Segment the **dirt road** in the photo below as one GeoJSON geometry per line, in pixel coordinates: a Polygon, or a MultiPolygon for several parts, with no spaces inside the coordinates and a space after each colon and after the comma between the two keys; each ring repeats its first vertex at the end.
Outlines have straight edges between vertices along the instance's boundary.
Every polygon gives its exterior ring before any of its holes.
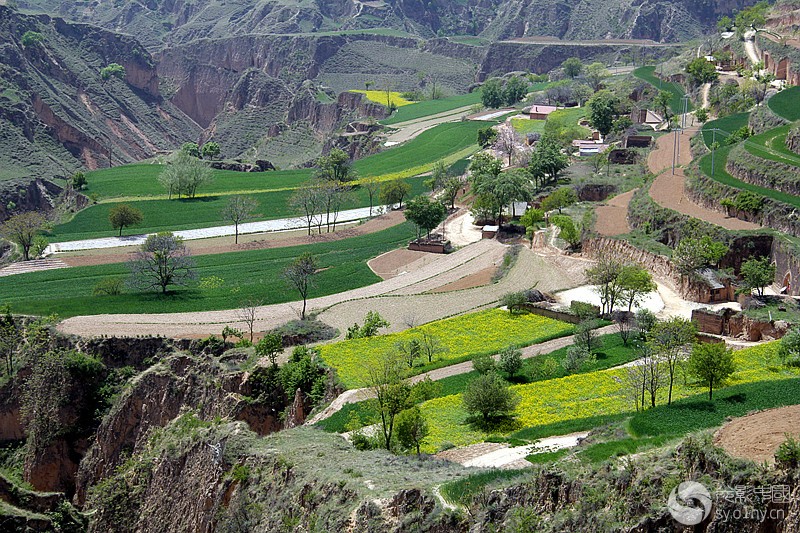
{"type": "Polygon", "coordinates": [[[627,221],[628,205],[636,189],[635,189],[614,197],[604,205],[600,206],[596,209],[596,214],[595,231],[602,235],[609,236],[614,236],[628,233],[631,229],[627,221]]]}
{"type": "Polygon", "coordinates": [[[687,129],[682,133],[678,132],[677,139],[679,146],[676,146],[676,133],[673,132],[658,138],[656,149],[651,152],[648,158],[648,167],[651,172],[658,175],[650,187],[650,195],[659,205],[722,227],[731,230],[759,229],[759,225],[728,216],[722,213],[708,209],[692,202],[687,196],[685,190],[685,177],[682,166],[687,165],[692,161],[690,142],[691,137],[698,132],[699,127],[692,127],[687,129]],[[677,152],[678,157],[674,175],[672,171],[673,154],[677,152]]]}

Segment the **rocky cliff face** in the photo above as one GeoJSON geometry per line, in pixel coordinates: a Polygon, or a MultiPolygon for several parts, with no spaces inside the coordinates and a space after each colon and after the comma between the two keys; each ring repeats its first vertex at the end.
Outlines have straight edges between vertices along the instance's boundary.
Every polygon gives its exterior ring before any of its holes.
{"type": "Polygon", "coordinates": [[[172,149],[183,141],[198,137],[199,129],[193,121],[161,96],[158,77],[152,57],[135,39],[87,25],[71,23],[44,15],[34,16],[22,15],[5,6],[0,6],[0,68],[3,80],[0,90],[0,121],[4,148],[0,161],[6,172],[20,177],[64,175],[81,166],[91,168],[108,166],[110,160],[115,163],[136,161],[153,155],[160,150],[172,149]],[[101,79],[100,69],[111,63],[118,63],[126,69],[124,79],[101,79]],[[40,40],[23,43],[23,36],[28,32],[40,36],[40,40]]]}

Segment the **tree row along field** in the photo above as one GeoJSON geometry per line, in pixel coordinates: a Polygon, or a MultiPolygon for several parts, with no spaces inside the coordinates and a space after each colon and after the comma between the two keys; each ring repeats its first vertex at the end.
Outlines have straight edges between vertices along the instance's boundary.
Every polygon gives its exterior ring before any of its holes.
{"type": "Polygon", "coordinates": [[[306,252],[314,255],[320,265],[310,297],[325,296],[361,287],[380,281],[367,265],[367,260],[405,244],[415,236],[415,230],[410,223],[404,223],[375,233],[332,242],[290,247],[196,256],[196,271],[199,282],[196,287],[175,292],[167,298],[153,292],[124,291],[118,295],[92,295],[97,284],[110,278],[126,279],[130,273],[126,263],[45,271],[14,276],[14,283],[0,284],[0,299],[19,313],[43,315],[56,314],[63,318],[81,315],[116,313],[123,309],[128,313],[166,313],[239,308],[243,300],[252,299],[267,305],[297,300],[297,296],[281,274],[297,256],[306,252]]]}
{"type": "MultiPolygon", "coordinates": [[[[115,235],[108,222],[108,210],[121,202],[112,200],[121,198],[142,211],[144,218],[143,224],[135,228],[136,233],[148,233],[167,230],[190,229],[223,225],[220,213],[230,194],[249,194],[259,202],[257,219],[264,220],[295,216],[299,215],[287,205],[295,189],[313,177],[313,170],[299,170],[247,173],[216,171],[214,181],[202,189],[195,198],[168,199],[157,179],[164,166],[143,164],[102,170],[89,173],[86,194],[96,193],[108,202],[87,207],[69,221],[56,226],[49,237],[50,242],[59,242],[110,236],[115,235]],[[157,199],[146,199],[156,194],[163,195],[157,199]]],[[[477,150],[476,139],[477,131],[492,123],[470,121],[443,124],[425,132],[410,142],[355,162],[353,167],[358,178],[373,177],[383,180],[411,177],[429,171],[434,162],[441,160],[451,164],[477,150]]],[[[367,192],[357,187],[354,204],[348,207],[363,207],[369,205],[367,192]]],[[[409,179],[413,195],[423,192],[423,178],[409,179]]]]}

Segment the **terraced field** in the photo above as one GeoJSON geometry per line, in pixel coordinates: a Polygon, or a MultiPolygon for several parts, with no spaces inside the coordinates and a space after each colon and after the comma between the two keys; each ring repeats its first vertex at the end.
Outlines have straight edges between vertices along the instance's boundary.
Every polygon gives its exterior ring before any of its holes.
{"type": "Polygon", "coordinates": [[[16,275],[13,282],[0,285],[0,301],[7,303],[18,313],[47,315],[55,313],[62,317],[119,312],[122,308],[129,313],[167,313],[238,308],[245,299],[253,299],[266,304],[293,301],[299,298],[283,278],[282,272],[299,253],[313,253],[321,266],[310,296],[314,297],[337,293],[375,283],[381,280],[367,267],[366,260],[406,244],[416,233],[410,223],[404,223],[375,233],[338,241],[299,246],[238,252],[196,257],[198,284],[194,288],[179,289],[167,296],[123,290],[123,294],[94,296],[93,289],[98,282],[110,278],[126,279],[130,271],[125,263],[65,269],[16,275]],[[202,288],[204,279],[214,281],[210,288],[202,288]]]}
{"type": "MultiPolygon", "coordinates": [[[[644,66],[633,71],[634,76],[642,80],[647,82],[657,89],[670,92],[672,96],[670,103],[670,108],[674,114],[679,114],[683,113],[683,97],[686,93],[680,84],[661,80],[655,74],[656,66],[644,66]]],[[[690,113],[693,109],[692,101],[688,101],[688,110],[690,113]]]]}
{"type": "MultiPolygon", "coordinates": [[[[89,207],[75,215],[70,221],[57,225],[48,237],[51,242],[60,242],[110,236],[115,234],[108,222],[108,213],[112,206],[122,202],[132,204],[143,212],[145,222],[131,231],[141,233],[209,227],[224,224],[220,214],[227,200],[226,195],[245,194],[253,196],[259,203],[257,220],[265,220],[283,218],[298,214],[287,205],[294,189],[312,177],[312,170],[298,170],[256,173],[216,172],[214,182],[192,199],[167,199],[156,179],[163,167],[156,165],[133,165],[89,173],[87,194],[96,193],[103,196],[103,202],[89,207]]],[[[352,166],[360,178],[375,176],[382,180],[407,179],[412,186],[412,195],[422,193],[424,178],[411,178],[430,170],[434,162],[442,160],[450,165],[475,151],[477,130],[487,125],[481,122],[457,122],[442,124],[420,134],[417,138],[402,145],[358,161],[352,166]]],[[[369,205],[367,192],[357,188],[350,207],[363,207],[369,205]]]]}

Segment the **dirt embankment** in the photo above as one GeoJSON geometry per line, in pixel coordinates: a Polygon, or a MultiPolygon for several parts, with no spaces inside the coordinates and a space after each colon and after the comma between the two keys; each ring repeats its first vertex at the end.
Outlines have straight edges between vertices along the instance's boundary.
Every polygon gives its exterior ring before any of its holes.
{"type": "Polygon", "coordinates": [[[732,456],[749,459],[758,463],[766,462],[772,465],[775,461],[775,453],[780,444],[786,440],[787,435],[800,436],[800,405],[796,405],[764,411],[735,419],[725,425],[715,434],[714,443],[724,449],[732,456]]]}

